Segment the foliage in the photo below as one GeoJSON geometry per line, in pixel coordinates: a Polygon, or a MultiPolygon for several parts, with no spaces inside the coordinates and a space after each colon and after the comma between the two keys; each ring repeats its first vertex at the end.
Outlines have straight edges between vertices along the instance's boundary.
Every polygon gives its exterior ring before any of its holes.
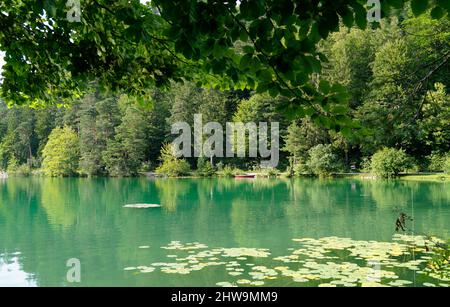
{"type": "MultiPolygon", "coordinates": [[[[192,124],[194,114],[201,113],[204,121],[216,121],[222,124],[228,121],[279,121],[281,141],[280,170],[291,161],[291,172],[308,173],[308,150],[320,144],[331,144],[334,155],[348,168],[350,161],[361,165],[381,147],[403,148],[423,170],[427,168],[427,157],[434,152],[444,154],[450,151],[449,101],[450,23],[448,18],[436,18],[436,10],[415,17],[409,8],[390,12],[400,17],[383,18],[381,23],[362,29],[358,25],[349,29],[350,20],[344,21],[323,39],[317,27],[330,16],[321,15],[333,8],[349,6],[347,1],[339,1],[326,7],[302,4],[303,14],[298,11],[299,5],[291,1],[280,1],[280,7],[293,4],[292,12],[281,12],[274,1],[241,1],[236,9],[233,3],[175,1],[180,8],[191,4],[190,17],[202,16],[202,20],[187,19],[186,11],[167,12],[176,4],[164,3],[159,5],[162,15],[154,14],[157,8],[133,2],[82,1],[83,17],[81,23],[67,23],[62,8],[57,4],[53,13],[51,4],[11,0],[8,5],[0,4],[0,49],[6,51],[1,94],[9,105],[27,105],[8,108],[5,102],[0,102],[0,169],[6,169],[11,160],[21,166],[40,167],[42,152],[54,127],[70,126],[79,136],[80,159],[79,172],[86,175],[134,176],[144,169],[142,165],[156,165],[162,144],[171,141],[170,124],[181,120],[192,124]],[[213,31],[209,27],[197,37],[190,37],[204,27],[203,21],[216,26],[213,31]],[[36,13],[25,6],[51,12],[35,19],[36,13]],[[289,62],[288,70],[281,72],[278,61],[289,62]],[[152,86],[170,85],[170,90],[160,90],[152,86]],[[268,12],[257,11],[260,5],[267,6],[268,12]],[[203,15],[198,12],[215,12],[220,8],[216,15],[203,15]],[[81,32],[63,32],[70,27],[81,32]],[[282,41],[283,48],[276,49],[277,41],[282,41]],[[40,106],[42,101],[47,108],[29,108],[40,106]],[[264,58],[263,51],[270,57],[270,61],[264,58]],[[149,40],[149,35],[162,40],[149,40]],[[136,6],[135,12],[127,10],[136,6]],[[107,88],[118,91],[107,92],[107,88]]],[[[259,158],[231,159],[214,158],[248,170],[259,164],[259,158]]],[[[321,33],[325,34],[327,26],[322,23],[321,33]]],[[[194,166],[197,161],[189,157],[188,162],[194,166]]]]}
{"type": "Polygon", "coordinates": [[[381,178],[393,178],[399,175],[399,173],[407,168],[408,164],[408,157],[404,150],[400,149],[390,148],[385,147],[374,154],[371,159],[371,169],[373,173],[377,176],[381,178]]]}
{"type": "Polygon", "coordinates": [[[310,169],[308,165],[304,160],[305,159],[299,159],[293,166],[293,171],[294,175],[299,176],[310,175],[312,174],[310,169]]]}
{"type": "Polygon", "coordinates": [[[433,257],[429,260],[427,264],[427,268],[426,272],[430,274],[430,273],[434,274],[443,278],[450,278],[449,261],[450,263],[450,241],[444,243],[435,243],[433,247],[433,251],[434,253],[433,257]]]}
{"type": "Polygon", "coordinates": [[[19,165],[19,164],[18,160],[14,157],[13,157],[8,161],[8,165],[6,170],[8,174],[8,175],[19,176],[30,176],[32,172],[31,165],[27,163],[19,165]]]}
{"type": "Polygon", "coordinates": [[[428,163],[428,170],[431,171],[444,171],[446,161],[449,155],[442,154],[437,152],[433,152],[427,157],[428,163]]]}
{"type": "Polygon", "coordinates": [[[361,171],[364,172],[371,172],[371,162],[370,157],[365,157],[361,160],[360,167],[361,171]]]}
{"type": "Polygon", "coordinates": [[[329,134],[323,129],[314,124],[311,120],[305,118],[300,121],[300,124],[294,121],[291,124],[287,129],[286,135],[284,139],[285,143],[283,150],[287,151],[291,156],[294,160],[294,165],[299,158],[307,158],[307,154],[308,150],[317,145],[321,144],[328,143],[330,138],[329,134]]]}
{"type": "Polygon", "coordinates": [[[220,177],[234,177],[236,174],[241,173],[242,173],[242,171],[230,165],[225,165],[223,168],[218,170],[217,173],[220,177]]]}
{"type": "Polygon", "coordinates": [[[205,177],[209,177],[215,174],[215,171],[213,167],[209,161],[205,158],[203,157],[199,157],[197,161],[197,166],[196,173],[198,176],[205,177]]]}
{"type": "MultiPolygon", "coordinates": [[[[282,95],[289,98],[283,107],[299,116],[314,115],[328,128],[352,127],[345,119],[347,99],[344,87],[323,81],[318,88],[309,82],[313,75],[320,73],[326,58],[317,48],[318,43],[340,28],[356,26],[364,30],[367,26],[366,0],[347,0],[331,2],[317,1],[302,3],[293,0],[273,1],[207,1],[187,0],[167,1],[157,0],[142,4],[138,1],[81,1],[80,22],[69,22],[65,1],[12,0],[0,5],[0,25],[2,29],[0,44],[7,55],[1,94],[12,104],[31,104],[48,103],[51,97],[65,99],[78,96],[87,86],[87,81],[97,80],[101,88],[109,88],[142,95],[149,86],[167,86],[170,80],[193,79],[203,85],[215,85],[224,89],[245,87],[262,92],[270,92],[272,96],[282,95]]],[[[382,1],[383,16],[395,15],[410,4],[414,16],[424,14],[430,8],[432,18],[442,18],[450,9],[443,1],[382,1]]]]}
{"type": "Polygon", "coordinates": [[[307,165],[309,170],[315,175],[322,176],[320,177],[326,176],[330,176],[334,172],[338,170],[339,166],[338,160],[337,156],[333,153],[332,146],[328,145],[319,144],[308,151],[308,158],[307,165]]]}
{"type": "Polygon", "coordinates": [[[447,155],[446,159],[445,160],[444,167],[444,171],[445,173],[450,175],[450,155],[447,155]]]}
{"type": "Polygon", "coordinates": [[[103,158],[107,169],[110,175],[115,176],[133,176],[137,174],[141,165],[145,160],[145,156],[150,145],[147,138],[147,123],[144,110],[140,107],[130,102],[126,96],[121,97],[124,104],[124,114],[121,123],[115,129],[115,133],[114,138],[109,140],[103,153],[103,158]]]}
{"type": "Polygon", "coordinates": [[[61,128],[58,127],[52,130],[49,136],[48,141],[43,150],[43,169],[45,174],[51,176],[71,176],[76,174],[78,169],[79,153],[79,141],[78,136],[74,130],[67,126],[61,128]]]}
{"type": "Polygon", "coordinates": [[[278,169],[272,167],[270,168],[263,169],[262,175],[265,177],[271,178],[275,178],[278,177],[279,173],[280,173],[278,169]]]}
{"type": "MultiPolygon", "coordinates": [[[[115,103],[106,103],[109,105],[105,108],[100,105],[105,102],[98,101],[94,94],[90,94],[85,96],[82,100],[79,112],[78,113],[80,124],[80,172],[89,175],[101,175],[105,173],[105,165],[102,157],[102,153],[106,148],[107,141],[112,136],[114,127],[118,123],[113,116],[108,116],[111,120],[107,122],[99,119],[103,114],[99,114],[99,109],[108,112],[114,112],[115,103]]],[[[110,98],[106,101],[115,101],[110,98]]]]}
{"type": "Polygon", "coordinates": [[[178,159],[174,154],[173,148],[171,144],[167,143],[162,146],[160,156],[161,165],[156,169],[156,173],[171,177],[175,177],[188,175],[190,172],[190,165],[186,160],[182,159],[178,159]]]}

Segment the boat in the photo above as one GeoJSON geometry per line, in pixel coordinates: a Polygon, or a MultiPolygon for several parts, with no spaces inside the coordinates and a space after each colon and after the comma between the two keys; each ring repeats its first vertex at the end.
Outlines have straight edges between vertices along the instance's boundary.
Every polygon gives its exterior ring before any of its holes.
{"type": "Polygon", "coordinates": [[[239,175],[235,175],[234,178],[237,179],[251,179],[256,177],[256,174],[241,174],[239,175]]]}

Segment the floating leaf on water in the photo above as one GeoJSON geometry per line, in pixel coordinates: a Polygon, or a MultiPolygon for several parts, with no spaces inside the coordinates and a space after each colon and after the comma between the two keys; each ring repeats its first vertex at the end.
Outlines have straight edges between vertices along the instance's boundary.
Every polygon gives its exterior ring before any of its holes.
{"type": "Polygon", "coordinates": [[[336,285],[335,284],[327,283],[322,283],[324,284],[319,284],[318,287],[336,287],[336,285]]]}
{"type": "Polygon", "coordinates": [[[139,271],[142,273],[150,273],[154,271],[156,269],[152,267],[148,267],[144,269],[139,271]]]}
{"type": "Polygon", "coordinates": [[[240,284],[249,284],[252,282],[249,280],[245,279],[244,279],[237,280],[237,283],[240,284]]]}
{"type": "Polygon", "coordinates": [[[134,208],[138,209],[153,208],[158,208],[162,206],[158,204],[128,204],[123,206],[125,208],[134,208]]]}
{"type": "Polygon", "coordinates": [[[303,278],[293,278],[293,281],[295,282],[304,283],[302,282],[307,282],[310,280],[303,278]]]}

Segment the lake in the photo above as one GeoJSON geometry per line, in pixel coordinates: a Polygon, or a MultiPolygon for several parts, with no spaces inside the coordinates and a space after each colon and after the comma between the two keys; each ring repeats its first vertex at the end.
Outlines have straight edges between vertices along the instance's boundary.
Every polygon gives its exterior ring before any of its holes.
{"type": "Polygon", "coordinates": [[[0,286],[216,286],[355,286],[380,284],[398,286],[449,285],[449,281],[443,277],[429,275],[423,270],[431,255],[425,249],[424,235],[436,236],[431,240],[450,239],[450,183],[339,179],[331,180],[293,179],[158,179],[136,178],[131,179],[43,178],[10,178],[0,182],[0,286]],[[67,281],[68,259],[77,258],[80,263],[80,283],[67,281]],[[407,231],[396,233],[394,224],[401,211],[414,219],[406,221],[407,231]],[[135,209],[122,206],[135,203],[161,203],[161,208],[135,209]]]}

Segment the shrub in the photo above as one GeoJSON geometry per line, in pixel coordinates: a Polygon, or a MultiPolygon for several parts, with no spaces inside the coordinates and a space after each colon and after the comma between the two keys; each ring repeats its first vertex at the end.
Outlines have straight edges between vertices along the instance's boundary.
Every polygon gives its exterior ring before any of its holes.
{"type": "Polygon", "coordinates": [[[218,171],[222,171],[224,167],[224,163],[221,161],[219,161],[216,165],[216,167],[218,171]]]}
{"type": "Polygon", "coordinates": [[[444,167],[444,171],[445,173],[450,175],[450,155],[447,155],[446,159],[445,160],[444,167]]]}
{"type": "Polygon", "coordinates": [[[309,175],[312,173],[308,167],[307,163],[306,163],[302,160],[299,161],[297,161],[295,165],[293,167],[293,171],[296,176],[309,175]]]}
{"type": "Polygon", "coordinates": [[[271,167],[267,168],[262,170],[262,175],[265,177],[274,178],[278,177],[279,173],[279,170],[275,168],[271,167]]]}
{"type": "Polygon", "coordinates": [[[77,174],[79,158],[79,140],[76,132],[69,127],[67,127],[53,129],[48,138],[48,140],[43,150],[43,170],[46,175],[53,176],[69,176],[77,174]]]}
{"type": "Polygon", "coordinates": [[[371,161],[369,157],[363,157],[360,164],[360,170],[363,172],[371,172],[371,161]]]}
{"type": "Polygon", "coordinates": [[[438,152],[434,152],[427,157],[428,163],[428,170],[431,171],[444,171],[447,157],[445,154],[437,153],[438,152]]]}
{"type": "Polygon", "coordinates": [[[320,144],[308,150],[309,159],[308,157],[307,165],[308,169],[314,174],[322,177],[329,176],[339,168],[339,162],[337,156],[333,152],[331,145],[326,145],[320,144]]]}
{"type": "Polygon", "coordinates": [[[409,167],[409,159],[404,150],[400,149],[400,150],[392,148],[383,148],[374,154],[371,159],[371,170],[377,177],[386,178],[393,178],[397,176],[402,171],[409,167]]]}
{"type": "Polygon", "coordinates": [[[205,158],[203,157],[199,157],[197,161],[197,168],[196,173],[198,176],[207,177],[214,175],[215,171],[213,167],[209,161],[205,158]]]}
{"type": "Polygon", "coordinates": [[[139,170],[141,172],[149,172],[153,170],[154,168],[153,163],[150,161],[144,161],[146,162],[142,162],[142,163],[139,170]]]}
{"type": "Polygon", "coordinates": [[[8,175],[17,176],[30,176],[32,172],[32,170],[29,164],[24,164],[20,165],[18,164],[18,160],[14,157],[13,157],[8,161],[8,165],[7,170],[8,175]]]}
{"type": "Polygon", "coordinates": [[[174,155],[173,148],[171,144],[168,143],[163,145],[161,149],[160,156],[161,165],[156,169],[156,173],[164,175],[170,177],[175,177],[188,175],[190,172],[190,166],[188,162],[183,159],[179,159],[174,155]]]}
{"type": "Polygon", "coordinates": [[[226,165],[222,167],[222,170],[218,170],[217,174],[221,177],[234,177],[236,174],[241,172],[240,170],[236,168],[229,165],[226,165]]]}
{"type": "Polygon", "coordinates": [[[6,170],[8,174],[15,173],[18,167],[18,161],[14,156],[10,158],[7,165],[7,169],[6,170]]]}

